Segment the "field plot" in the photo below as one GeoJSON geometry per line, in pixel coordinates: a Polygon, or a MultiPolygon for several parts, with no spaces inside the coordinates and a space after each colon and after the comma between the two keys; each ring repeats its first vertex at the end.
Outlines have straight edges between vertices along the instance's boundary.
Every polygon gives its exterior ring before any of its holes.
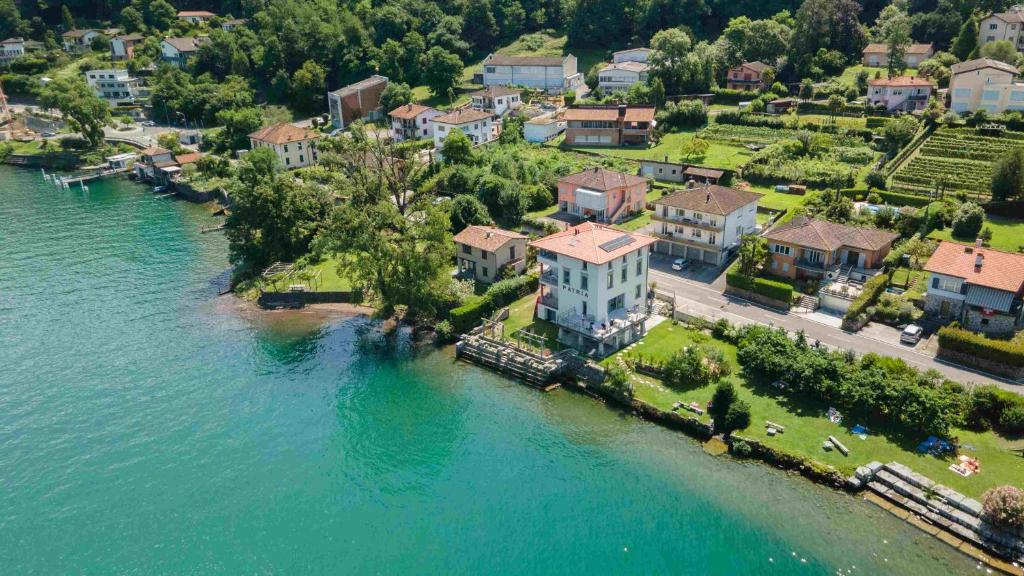
{"type": "Polygon", "coordinates": [[[968,128],[952,129],[942,128],[929,137],[913,157],[893,174],[891,187],[895,191],[917,194],[927,194],[937,188],[944,188],[946,193],[963,192],[972,197],[987,200],[990,195],[992,164],[1001,154],[1013,148],[1024,146],[1024,133],[1004,132],[1002,136],[983,136],[973,129],[968,128]]]}

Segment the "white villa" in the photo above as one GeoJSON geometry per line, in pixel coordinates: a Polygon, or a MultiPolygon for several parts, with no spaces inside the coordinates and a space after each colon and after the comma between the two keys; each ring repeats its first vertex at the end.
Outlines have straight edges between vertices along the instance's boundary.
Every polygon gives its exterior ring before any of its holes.
{"type": "Polygon", "coordinates": [[[980,21],[978,28],[978,48],[989,42],[1005,40],[1014,44],[1018,51],[1024,49],[1024,39],[1022,33],[1024,29],[1024,6],[1016,5],[1011,7],[1005,12],[991,14],[980,21]]]}
{"type": "Polygon", "coordinates": [[[444,113],[433,108],[419,104],[409,103],[389,112],[392,124],[391,135],[396,142],[432,137],[430,120],[444,113]]]}
{"type": "Polygon", "coordinates": [[[503,86],[490,86],[470,94],[471,100],[471,107],[475,109],[491,113],[497,116],[503,116],[507,113],[518,109],[522,104],[521,95],[521,91],[503,86]]]}
{"type": "Polygon", "coordinates": [[[618,51],[613,53],[613,63],[634,62],[648,63],[651,50],[650,48],[633,48],[618,51]]]}
{"type": "Polygon", "coordinates": [[[507,56],[495,54],[489,54],[483,63],[483,83],[484,87],[497,86],[522,86],[554,93],[560,93],[570,90],[577,90],[584,85],[583,74],[577,71],[577,58],[570,54],[565,56],[547,57],[507,56]]]}
{"type": "Polygon", "coordinates": [[[972,112],[980,108],[990,113],[998,113],[1010,110],[1024,110],[1024,84],[1015,80],[1019,73],[1016,67],[997,60],[982,58],[955,64],[951,67],[951,76],[949,84],[950,110],[960,113],[972,112]]]}
{"type": "Polygon", "coordinates": [[[760,194],[717,185],[709,185],[670,193],[654,202],[655,235],[659,240],[656,248],[657,252],[717,266],[727,262],[729,254],[737,247],[742,236],[757,231],[756,210],[760,194]]]}
{"type": "Polygon", "coordinates": [[[25,44],[23,38],[18,37],[14,38],[9,38],[0,42],[0,64],[7,64],[25,54],[25,44]]]}
{"type": "Polygon", "coordinates": [[[541,271],[537,316],[558,325],[560,341],[592,356],[605,356],[643,337],[648,313],[647,288],[650,248],[657,240],[647,235],[625,232],[603,225],[586,222],[561,232],[534,241],[529,244],[537,249],[541,271]]]}
{"type": "Polygon", "coordinates": [[[469,108],[463,108],[430,119],[431,130],[434,140],[435,148],[440,148],[450,133],[455,130],[460,130],[466,134],[475,146],[491,141],[494,137],[492,115],[486,112],[469,108]]]}
{"type": "Polygon", "coordinates": [[[163,39],[160,46],[161,50],[161,59],[166,62],[176,66],[180,68],[185,66],[189,59],[198,53],[199,47],[209,39],[205,36],[197,36],[195,37],[168,37],[163,39]]]}
{"type": "Polygon", "coordinates": [[[249,135],[251,145],[251,149],[264,148],[272,148],[283,166],[288,169],[297,168],[312,165],[317,162],[316,142],[320,137],[319,133],[287,123],[279,123],[264,128],[249,135]]]}
{"type": "Polygon", "coordinates": [[[63,33],[62,37],[64,49],[69,52],[76,53],[83,53],[91,50],[91,43],[94,38],[99,36],[100,32],[92,29],[74,29],[63,33]]]}
{"type": "Polygon", "coordinates": [[[140,80],[132,76],[124,69],[98,69],[85,72],[87,83],[96,93],[100,97],[112,106],[129,103],[133,103],[138,99],[148,96],[148,92],[143,88],[140,80]]]}

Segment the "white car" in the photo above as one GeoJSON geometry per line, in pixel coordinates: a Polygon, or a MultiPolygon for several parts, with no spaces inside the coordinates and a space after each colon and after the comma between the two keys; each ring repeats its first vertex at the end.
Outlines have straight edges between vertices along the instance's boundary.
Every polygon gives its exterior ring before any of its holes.
{"type": "Polygon", "coordinates": [[[155,126],[155,122],[151,121],[144,121],[139,124],[142,126],[147,127],[151,127],[155,126]]]}
{"type": "Polygon", "coordinates": [[[919,342],[923,333],[923,328],[917,325],[911,324],[904,328],[900,336],[900,342],[913,345],[919,342]]]}
{"type": "Polygon", "coordinates": [[[688,267],[689,263],[688,259],[682,258],[677,258],[672,263],[672,269],[676,271],[681,271],[688,267]]]}

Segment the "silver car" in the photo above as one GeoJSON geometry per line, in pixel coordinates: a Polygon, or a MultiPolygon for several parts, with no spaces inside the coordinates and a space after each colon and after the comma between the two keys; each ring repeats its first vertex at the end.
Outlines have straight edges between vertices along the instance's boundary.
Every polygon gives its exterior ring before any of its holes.
{"type": "Polygon", "coordinates": [[[923,328],[917,325],[911,324],[904,328],[900,336],[900,342],[912,345],[917,344],[920,340],[923,333],[923,328]]]}

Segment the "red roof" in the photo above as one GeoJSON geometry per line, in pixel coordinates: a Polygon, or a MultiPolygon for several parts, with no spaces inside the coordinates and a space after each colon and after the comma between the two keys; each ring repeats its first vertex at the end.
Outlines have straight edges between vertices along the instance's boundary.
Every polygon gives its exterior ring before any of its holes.
{"type": "Polygon", "coordinates": [[[514,239],[525,240],[529,238],[527,236],[514,232],[490,226],[482,226],[474,225],[466,228],[458,234],[454,236],[453,240],[458,243],[464,244],[491,252],[497,251],[501,246],[514,239]]]}
{"type": "Polygon", "coordinates": [[[655,238],[642,234],[626,232],[591,222],[585,222],[576,226],[531,242],[531,246],[597,265],[604,264],[638,249],[644,249],[657,241],[655,238]]]}
{"type": "Polygon", "coordinates": [[[930,81],[922,78],[911,76],[902,76],[889,79],[875,79],[869,80],[868,85],[873,86],[904,87],[925,86],[932,87],[933,85],[930,81]]]}
{"type": "MultiPolygon", "coordinates": [[[[563,116],[566,121],[615,121],[619,118],[620,110],[618,105],[598,106],[574,107],[566,109],[563,116]]],[[[655,117],[655,108],[651,106],[627,106],[624,111],[623,120],[627,122],[652,122],[655,117]]]]}
{"type": "Polygon", "coordinates": [[[646,184],[647,180],[642,177],[609,170],[599,167],[593,167],[574,174],[561,177],[558,182],[598,191],[607,191],[625,187],[630,187],[641,184],[646,184]]]}
{"type": "Polygon", "coordinates": [[[941,243],[925,265],[926,271],[965,279],[968,283],[1014,293],[1020,292],[1024,286],[1024,254],[1009,253],[987,248],[965,245],[947,241],[941,243]],[[976,267],[980,255],[981,265],[976,267]]]}
{"type": "Polygon", "coordinates": [[[433,108],[419,104],[414,103],[410,103],[405,105],[400,106],[389,112],[390,117],[402,119],[413,119],[423,113],[434,110],[433,108]]]}

